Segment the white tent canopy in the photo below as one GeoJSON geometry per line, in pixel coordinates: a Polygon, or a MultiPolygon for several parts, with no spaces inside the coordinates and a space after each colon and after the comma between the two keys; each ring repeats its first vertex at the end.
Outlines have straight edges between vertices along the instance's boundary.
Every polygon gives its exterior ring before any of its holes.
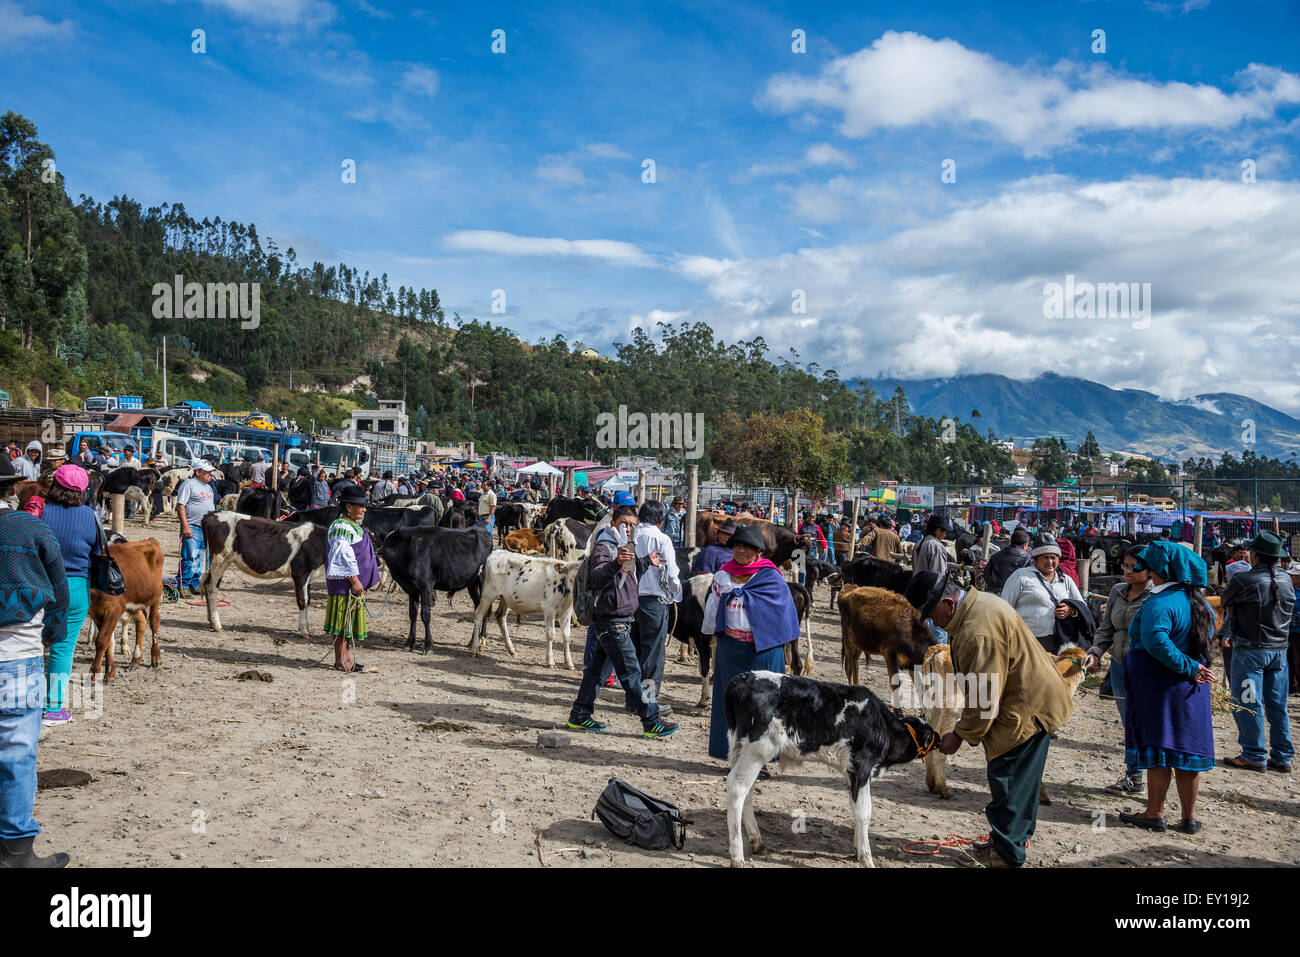
{"type": "Polygon", "coordinates": [[[563,477],[563,472],[543,460],[517,470],[517,474],[522,475],[531,475],[552,476],[563,477]]]}

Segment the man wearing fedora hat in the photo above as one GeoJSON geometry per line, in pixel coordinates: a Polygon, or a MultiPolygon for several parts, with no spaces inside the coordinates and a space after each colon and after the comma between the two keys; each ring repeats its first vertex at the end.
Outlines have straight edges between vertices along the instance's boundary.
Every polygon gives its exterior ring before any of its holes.
{"type": "Polygon", "coordinates": [[[1295,602],[1295,591],[1289,576],[1279,565],[1286,552],[1281,538],[1269,532],[1261,532],[1249,543],[1250,570],[1236,573],[1220,595],[1223,613],[1232,612],[1232,652],[1229,683],[1236,706],[1232,713],[1238,729],[1239,756],[1224,759],[1224,765],[1241,770],[1264,771],[1268,768],[1289,774],[1294,753],[1287,709],[1289,682],[1287,655],[1290,623],[1295,602]],[[1265,721],[1268,726],[1268,749],[1265,748],[1265,721]]]}
{"type": "Polygon", "coordinates": [[[990,826],[990,843],[975,846],[975,860],[990,867],[1020,867],[1025,862],[1026,846],[1036,827],[1039,794],[1051,736],[1065,724],[1075,707],[1067,686],[1061,681],[1053,659],[1045,652],[1023,619],[999,596],[972,588],[965,592],[948,577],[924,571],[909,584],[908,595],[921,614],[948,632],[954,673],[977,676],[988,688],[994,702],[969,700],[954,730],[943,736],[938,747],[946,756],[955,753],[963,742],[984,747],[991,800],[984,810],[990,826]]]}

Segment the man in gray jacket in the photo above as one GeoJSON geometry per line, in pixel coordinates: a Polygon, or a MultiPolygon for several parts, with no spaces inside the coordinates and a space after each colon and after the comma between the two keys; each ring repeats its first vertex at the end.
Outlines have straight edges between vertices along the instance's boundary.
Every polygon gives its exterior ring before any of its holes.
{"type": "Polygon", "coordinates": [[[942,515],[933,515],[927,521],[924,539],[916,546],[913,557],[913,577],[924,571],[933,571],[941,579],[948,572],[948,555],[942,543],[952,529],[951,520],[942,515]]]}

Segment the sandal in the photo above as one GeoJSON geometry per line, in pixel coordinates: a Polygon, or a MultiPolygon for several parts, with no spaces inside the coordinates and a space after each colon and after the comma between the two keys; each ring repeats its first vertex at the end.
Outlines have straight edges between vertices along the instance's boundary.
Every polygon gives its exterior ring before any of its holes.
{"type": "Polygon", "coordinates": [[[337,667],[336,665],[334,670],[339,670],[345,673],[360,673],[364,671],[364,667],[354,660],[351,669],[337,667]]]}
{"type": "Polygon", "coordinates": [[[1223,765],[1232,768],[1260,772],[1264,772],[1266,769],[1265,765],[1252,763],[1245,760],[1240,755],[1235,757],[1225,758],[1221,761],[1223,765]]]}

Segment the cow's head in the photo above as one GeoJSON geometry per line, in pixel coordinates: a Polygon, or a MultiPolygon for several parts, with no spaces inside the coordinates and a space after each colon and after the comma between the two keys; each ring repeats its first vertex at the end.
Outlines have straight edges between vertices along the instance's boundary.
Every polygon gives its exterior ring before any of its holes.
{"type": "Polygon", "coordinates": [[[897,657],[899,667],[908,669],[922,664],[927,650],[935,643],[935,639],[926,620],[914,610],[909,631],[899,646],[897,657]]]}

